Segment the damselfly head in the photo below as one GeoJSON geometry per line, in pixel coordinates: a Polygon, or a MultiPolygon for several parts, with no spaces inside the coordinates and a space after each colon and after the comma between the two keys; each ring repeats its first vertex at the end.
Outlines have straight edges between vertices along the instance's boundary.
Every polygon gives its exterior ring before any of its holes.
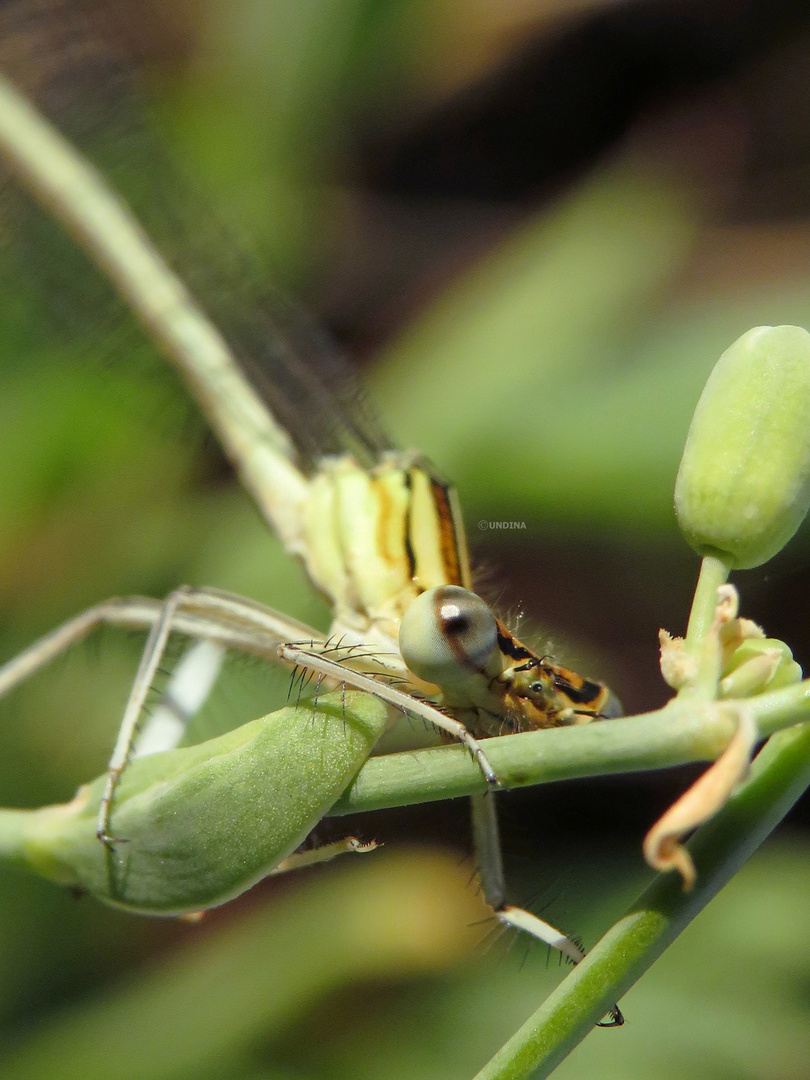
{"type": "Polygon", "coordinates": [[[612,718],[620,714],[616,700],[604,684],[584,678],[575,672],[544,658],[535,657],[504,671],[502,678],[528,728],[563,726],[584,723],[597,719],[612,718]]]}
{"type": "Polygon", "coordinates": [[[608,688],[540,656],[517,639],[496,617],[484,601],[469,590],[456,586],[442,586],[422,592],[405,613],[399,631],[400,654],[410,671],[419,678],[440,688],[442,705],[460,717],[476,734],[487,735],[581,723],[619,715],[621,710],[608,688]]]}

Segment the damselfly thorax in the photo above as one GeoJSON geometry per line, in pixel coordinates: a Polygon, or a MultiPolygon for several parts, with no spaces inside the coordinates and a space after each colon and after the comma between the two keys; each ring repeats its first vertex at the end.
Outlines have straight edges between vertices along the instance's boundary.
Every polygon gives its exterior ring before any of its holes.
{"type": "Polygon", "coordinates": [[[326,649],[349,668],[381,674],[381,668],[404,679],[409,689],[434,698],[474,733],[483,736],[584,722],[617,715],[617,705],[604,684],[591,681],[537,653],[518,639],[471,589],[471,570],[465,534],[455,491],[421,455],[386,451],[375,466],[364,468],[352,455],[332,456],[319,460],[302,507],[302,550],[309,575],[332,602],[335,615],[326,649]]]}

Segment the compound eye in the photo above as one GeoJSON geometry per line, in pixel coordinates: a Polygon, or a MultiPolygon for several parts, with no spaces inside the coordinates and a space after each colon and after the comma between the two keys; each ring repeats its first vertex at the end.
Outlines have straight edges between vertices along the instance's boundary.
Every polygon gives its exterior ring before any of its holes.
{"type": "Polygon", "coordinates": [[[399,633],[399,645],[404,662],[415,675],[444,689],[458,685],[470,677],[483,671],[497,645],[497,624],[493,613],[482,599],[470,591],[457,586],[440,586],[424,592],[410,605],[402,620],[399,633]]]}

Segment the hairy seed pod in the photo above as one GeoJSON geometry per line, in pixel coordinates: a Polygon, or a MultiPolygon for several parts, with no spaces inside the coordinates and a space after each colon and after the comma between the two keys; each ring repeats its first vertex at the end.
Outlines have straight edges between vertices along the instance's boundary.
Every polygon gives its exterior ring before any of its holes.
{"type": "Polygon", "coordinates": [[[385,705],[368,695],[349,692],[321,696],[315,709],[311,702],[278,711],[205,743],[136,759],[125,771],[114,799],[111,825],[118,840],[110,851],[96,838],[96,822],[105,776],[81,788],[72,803],[30,811],[4,811],[4,816],[15,814],[18,857],[43,875],[88,892],[113,905],[158,916],[186,914],[220,904],[250,888],[296,849],[358,772],[388,720],[385,705]]]}
{"type": "Polygon", "coordinates": [[[710,376],[696,408],[689,432],[675,487],[675,507],[681,529],[691,546],[701,555],[720,555],[738,569],[759,566],[777,553],[794,534],[810,506],[810,334],[800,327],[785,326],[754,328],[743,335],[721,356],[710,376]]]}

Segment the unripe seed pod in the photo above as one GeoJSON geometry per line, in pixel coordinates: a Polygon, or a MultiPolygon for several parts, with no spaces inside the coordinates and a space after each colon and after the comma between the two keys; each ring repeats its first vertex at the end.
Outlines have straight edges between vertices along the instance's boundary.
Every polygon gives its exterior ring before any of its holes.
{"type": "Polygon", "coordinates": [[[794,534],[810,506],[810,333],[796,326],[757,327],[744,334],[721,356],[710,376],[696,408],[689,432],[675,487],[675,507],[681,529],[691,546],[701,555],[720,555],[738,569],[759,566],[777,553],[794,534]]]}
{"type": "Polygon", "coordinates": [[[387,722],[387,707],[369,695],[351,692],[327,695],[294,708],[286,708],[205,743],[137,759],[125,770],[113,802],[111,829],[120,840],[108,851],[96,837],[96,822],[105,776],[82,788],[71,804],[30,811],[5,811],[3,816],[15,815],[19,857],[37,871],[64,884],[83,889],[116,906],[153,915],[179,915],[218,905],[251,887],[293,852],[338,798],[364,762],[387,722]]]}

